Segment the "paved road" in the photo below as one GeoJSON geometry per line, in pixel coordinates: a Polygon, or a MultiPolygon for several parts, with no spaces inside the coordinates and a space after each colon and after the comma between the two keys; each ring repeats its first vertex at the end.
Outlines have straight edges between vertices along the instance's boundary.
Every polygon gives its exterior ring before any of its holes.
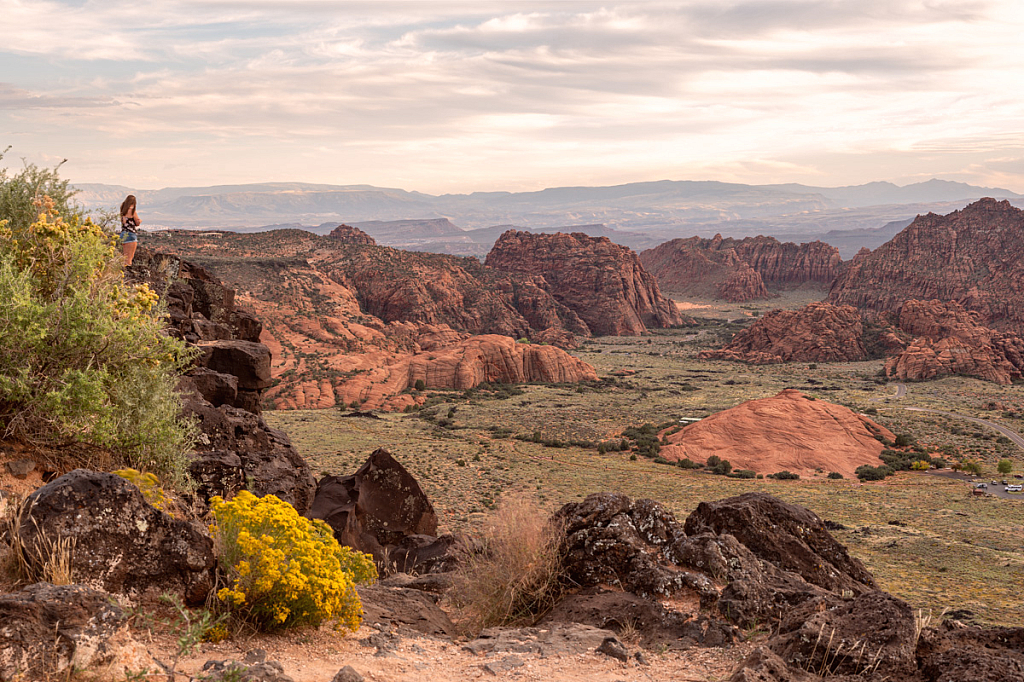
{"type": "Polygon", "coordinates": [[[907,388],[906,384],[902,383],[896,383],[897,391],[895,395],[890,397],[897,399],[901,399],[906,396],[907,388]]]}
{"type": "Polygon", "coordinates": [[[959,414],[940,410],[916,407],[905,407],[906,410],[939,414],[946,416],[962,419],[986,426],[993,429],[1008,438],[1022,449],[1024,449],[1024,436],[1006,427],[991,421],[959,414]]]}
{"type": "MultiPolygon", "coordinates": [[[[991,480],[958,472],[954,472],[946,470],[931,470],[925,473],[929,475],[960,480],[971,484],[983,482],[989,485],[984,490],[987,495],[993,496],[1004,499],[1012,499],[1020,501],[1024,498],[1024,493],[1009,493],[1004,490],[1005,486],[1001,484],[992,484],[991,480]]],[[[1018,479],[1012,479],[1006,478],[1007,482],[1019,484],[1023,482],[1018,479]]]]}

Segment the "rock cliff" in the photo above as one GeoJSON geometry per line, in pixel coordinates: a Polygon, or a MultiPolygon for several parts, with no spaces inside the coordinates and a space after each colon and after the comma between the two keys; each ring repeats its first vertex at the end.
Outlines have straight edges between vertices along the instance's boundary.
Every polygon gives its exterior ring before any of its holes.
{"type": "MultiPolygon", "coordinates": [[[[546,343],[566,347],[578,346],[577,335],[590,336],[586,323],[544,289],[544,278],[496,271],[475,260],[354,243],[294,230],[256,234],[182,233],[154,236],[160,247],[209,261],[238,287],[240,300],[257,311],[265,326],[260,338],[270,351],[270,377],[264,395],[267,404],[279,408],[322,408],[355,403],[370,408],[399,409],[424,400],[422,394],[407,392],[422,378],[427,388],[469,388],[467,381],[577,381],[595,378],[593,369],[546,343]],[[526,337],[536,343],[515,345],[514,340],[526,337]],[[488,334],[503,334],[504,340],[493,339],[488,334]]],[[[233,387],[213,376],[196,379],[210,385],[209,396],[230,395],[233,387]]]]}
{"type": "Polygon", "coordinates": [[[826,303],[813,303],[798,311],[774,310],[767,313],[746,330],[739,332],[725,348],[699,353],[700,358],[741,361],[756,364],[770,364],[788,362],[847,362],[868,359],[868,353],[863,343],[864,327],[859,311],[850,306],[837,306],[826,303]]]}
{"type": "Polygon", "coordinates": [[[769,288],[776,289],[806,284],[829,285],[841,270],[842,261],[836,248],[819,241],[804,244],[782,243],[772,237],[750,237],[739,240],[716,235],[712,240],[696,237],[672,240],[640,254],[641,263],[656,277],[664,291],[690,296],[723,298],[734,303],[772,296],[769,288]]]}
{"type": "Polygon", "coordinates": [[[905,350],[887,361],[885,369],[887,376],[905,380],[923,380],[954,374],[972,376],[1002,384],[1008,384],[1021,377],[1024,370],[1024,341],[1015,334],[997,332],[978,323],[980,313],[966,309],[958,303],[952,302],[910,300],[904,303],[899,313],[899,326],[915,338],[905,350]]]}
{"type": "Polygon", "coordinates": [[[832,303],[852,305],[865,310],[895,312],[909,299],[954,301],[980,314],[979,322],[994,328],[1024,333],[1024,212],[1005,201],[982,199],[958,211],[942,216],[931,214],[921,216],[891,240],[868,255],[858,255],[832,286],[827,300],[832,303]]]}
{"type": "Polygon", "coordinates": [[[807,397],[798,391],[788,389],[771,398],[752,400],[702,419],[667,437],[669,445],[663,445],[659,454],[669,460],[689,459],[703,464],[712,454],[729,461],[735,469],[749,469],[765,474],[786,470],[803,475],[813,475],[817,469],[840,473],[849,478],[855,478],[855,469],[862,465],[878,466],[883,445],[874,435],[880,435],[891,441],[896,437],[885,428],[843,406],[807,397]]]}
{"type": "Polygon", "coordinates": [[[683,320],[673,302],[662,296],[657,281],[645,270],[637,256],[630,249],[613,243],[607,237],[590,237],[582,233],[537,234],[513,230],[509,230],[499,237],[484,263],[495,270],[531,276],[537,285],[579,316],[586,324],[590,333],[601,335],[640,335],[649,328],[662,328],[682,324],[683,320]]]}

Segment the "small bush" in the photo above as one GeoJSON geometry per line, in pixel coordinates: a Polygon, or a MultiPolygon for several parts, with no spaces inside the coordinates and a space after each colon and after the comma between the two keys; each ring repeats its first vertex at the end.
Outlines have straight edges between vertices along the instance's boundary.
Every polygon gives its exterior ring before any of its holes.
{"type": "Polygon", "coordinates": [[[414,389],[419,392],[425,390],[425,383],[423,379],[417,379],[414,384],[414,389]]]}
{"type": "Polygon", "coordinates": [[[459,550],[459,567],[454,574],[450,600],[461,622],[470,633],[493,626],[532,624],[555,604],[561,593],[560,583],[562,559],[559,549],[562,536],[561,526],[548,520],[535,504],[523,498],[506,498],[480,536],[480,548],[459,550]]]}
{"type": "Polygon", "coordinates": [[[855,470],[855,474],[861,481],[873,481],[882,480],[894,473],[893,469],[886,465],[875,467],[868,465],[862,465],[855,470]]]}
{"type": "Polygon", "coordinates": [[[732,471],[732,467],[731,463],[727,460],[721,459],[718,463],[711,468],[711,473],[718,475],[728,475],[732,471]]]}
{"type": "Polygon", "coordinates": [[[688,458],[684,458],[678,461],[678,466],[681,468],[690,470],[695,469],[699,469],[703,467],[701,465],[693,461],[688,458]]]}
{"type": "Polygon", "coordinates": [[[768,477],[776,480],[798,480],[800,476],[787,470],[782,471],[767,475],[768,477]]]}
{"type": "Polygon", "coordinates": [[[221,566],[230,585],[218,591],[217,596],[226,608],[246,622],[262,630],[282,629],[303,625],[315,626],[326,620],[336,620],[336,629],[357,630],[361,621],[362,606],[354,585],[375,581],[377,572],[370,556],[339,545],[326,522],[301,517],[292,506],[271,495],[259,499],[244,489],[229,503],[216,496],[210,502],[216,524],[210,528],[219,545],[221,566]]]}
{"type": "Polygon", "coordinates": [[[894,442],[896,447],[911,447],[914,443],[913,437],[910,434],[902,433],[897,435],[894,442]]]}
{"type": "Polygon", "coordinates": [[[756,472],[752,470],[739,469],[727,475],[732,478],[749,479],[756,479],[756,472]]]}
{"type": "Polygon", "coordinates": [[[844,477],[841,473],[835,472],[830,472],[827,476],[828,479],[839,480],[844,479],[844,477]]]}
{"type": "Polygon", "coordinates": [[[1012,462],[1008,459],[1001,459],[997,464],[997,472],[1002,475],[1011,474],[1013,467],[1012,462]]]}
{"type": "Polygon", "coordinates": [[[711,455],[706,459],[705,465],[707,468],[712,469],[720,464],[722,460],[719,456],[715,455],[711,455]]]}
{"type": "Polygon", "coordinates": [[[168,513],[172,513],[173,502],[160,485],[158,477],[152,473],[142,473],[137,470],[128,468],[113,471],[112,473],[123,478],[138,487],[147,503],[159,510],[168,513]]]}

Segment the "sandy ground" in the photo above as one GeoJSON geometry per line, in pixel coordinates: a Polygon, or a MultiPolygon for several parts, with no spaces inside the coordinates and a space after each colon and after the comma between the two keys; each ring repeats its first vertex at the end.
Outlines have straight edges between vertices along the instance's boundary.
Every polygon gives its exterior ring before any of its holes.
{"type": "MultiPolygon", "coordinates": [[[[178,663],[178,672],[197,674],[207,660],[240,660],[248,653],[257,649],[265,650],[267,660],[277,661],[296,682],[329,682],[340,669],[348,664],[368,681],[381,682],[447,681],[489,679],[511,679],[526,682],[538,681],[595,682],[641,681],[708,682],[725,680],[755,645],[746,643],[723,649],[694,648],[681,652],[644,651],[648,664],[643,666],[636,661],[621,662],[593,651],[579,654],[554,655],[544,658],[537,654],[506,654],[478,655],[464,649],[461,643],[423,635],[410,630],[402,630],[400,641],[391,654],[376,656],[376,649],[359,642],[377,631],[364,625],[357,633],[342,636],[327,629],[201,645],[201,649],[178,663]],[[498,669],[506,659],[523,663],[509,670],[490,671],[484,666],[497,663],[498,669]]],[[[174,648],[173,638],[165,634],[146,641],[145,633],[136,633],[150,652],[165,661],[174,648]]],[[[630,653],[640,650],[631,646],[630,653]]]]}

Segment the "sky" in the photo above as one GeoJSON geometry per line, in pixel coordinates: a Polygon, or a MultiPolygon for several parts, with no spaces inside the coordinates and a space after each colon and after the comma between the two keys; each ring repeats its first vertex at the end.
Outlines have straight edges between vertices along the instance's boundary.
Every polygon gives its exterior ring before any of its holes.
{"type": "Polygon", "coordinates": [[[11,146],[0,165],[65,163],[61,173],[75,183],[117,183],[138,189],[277,181],[379,185],[438,194],[661,180],[714,180],[760,184],[792,182],[833,187],[885,179],[902,185],[935,177],[1024,192],[1024,7],[1020,0],[685,0],[677,2],[373,2],[234,0],[163,0],[159,2],[0,0],[0,149],[11,146]]]}

